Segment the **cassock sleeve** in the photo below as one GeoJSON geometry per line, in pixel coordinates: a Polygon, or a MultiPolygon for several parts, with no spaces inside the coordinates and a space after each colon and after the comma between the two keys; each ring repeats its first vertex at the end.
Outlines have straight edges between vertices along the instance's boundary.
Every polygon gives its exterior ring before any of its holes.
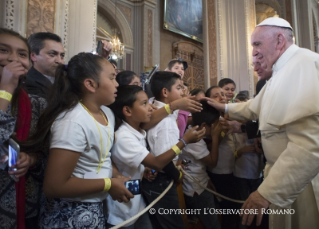
{"type": "MultiPolygon", "coordinates": [[[[319,130],[319,114],[304,118],[286,125],[286,131],[288,142],[286,149],[283,151],[274,164],[265,180],[258,189],[259,193],[270,202],[281,207],[286,207],[293,203],[299,195],[305,188],[319,173],[319,140],[318,136],[319,130]]],[[[316,196],[317,203],[319,206],[318,196],[316,196]]]]}
{"type": "Polygon", "coordinates": [[[247,121],[248,120],[257,120],[258,118],[258,114],[251,110],[250,107],[252,103],[256,103],[255,99],[252,99],[244,103],[242,103],[228,104],[228,113],[231,120],[247,121]]]}

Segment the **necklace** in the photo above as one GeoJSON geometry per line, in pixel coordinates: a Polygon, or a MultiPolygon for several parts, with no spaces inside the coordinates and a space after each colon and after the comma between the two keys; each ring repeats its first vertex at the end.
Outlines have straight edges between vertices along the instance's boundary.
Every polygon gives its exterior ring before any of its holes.
{"type": "MultiPolygon", "coordinates": [[[[98,167],[97,168],[97,173],[99,173],[105,160],[109,150],[111,134],[110,136],[110,127],[108,127],[108,137],[107,149],[106,150],[104,158],[103,155],[103,140],[101,131],[98,124],[96,120],[89,110],[87,108],[81,101],[80,103],[83,107],[90,115],[93,119],[98,129],[100,136],[101,151],[101,155],[98,167]]],[[[107,121],[104,113],[103,113],[100,108],[100,112],[107,125],[108,126],[108,121],[107,121]]]]}

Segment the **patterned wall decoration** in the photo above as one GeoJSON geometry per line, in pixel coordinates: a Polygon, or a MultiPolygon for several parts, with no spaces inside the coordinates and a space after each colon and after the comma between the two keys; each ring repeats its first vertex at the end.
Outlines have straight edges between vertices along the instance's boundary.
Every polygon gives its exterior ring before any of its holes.
{"type": "Polygon", "coordinates": [[[5,5],[6,12],[5,13],[5,27],[9,29],[13,29],[14,27],[14,0],[6,0],[5,5]]]}
{"type": "Polygon", "coordinates": [[[121,10],[125,17],[128,21],[130,24],[131,26],[132,24],[132,12],[131,8],[125,6],[121,4],[117,4],[117,7],[121,10]]]}
{"type": "Polygon", "coordinates": [[[148,23],[147,40],[147,63],[148,65],[146,66],[152,66],[153,64],[153,56],[152,52],[153,44],[153,14],[152,10],[149,9],[148,12],[148,16],[147,14],[148,19],[148,23]]]}
{"type": "Polygon", "coordinates": [[[217,66],[217,43],[216,38],[217,40],[216,33],[216,29],[215,10],[215,1],[207,1],[208,5],[208,8],[211,13],[208,14],[208,24],[209,50],[209,65],[210,71],[209,69],[210,75],[210,84],[211,86],[216,85],[217,85],[217,71],[218,73],[217,66]]]}
{"type": "Polygon", "coordinates": [[[64,21],[63,38],[63,46],[65,49],[65,56],[67,56],[68,48],[67,50],[68,44],[68,21],[69,5],[69,0],[66,0],[65,3],[64,10],[65,8],[64,15],[64,21]]]}
{"type": "Polygon", "coordinates": [[[39,32],[54,32],[55,10],[55,0],[28,0],[27,22],[27,26],[26,35],[27,37],[34,33],[39,32]]]}
{"type": "Polygon", "coordinates": [[[183,81],[188,84],[189,91],[196,88],[200,88],[204,90],[205,90],[204,79],[204,74],[203,53],[203,49],[200,47],[190,42],[184,41],[180,41],[182,42],[177,42],[173,44],[173,59],[176,58],[181,58],[186,61],[187,61],[188,65],[188,67],[185,73],[183,81]]]}

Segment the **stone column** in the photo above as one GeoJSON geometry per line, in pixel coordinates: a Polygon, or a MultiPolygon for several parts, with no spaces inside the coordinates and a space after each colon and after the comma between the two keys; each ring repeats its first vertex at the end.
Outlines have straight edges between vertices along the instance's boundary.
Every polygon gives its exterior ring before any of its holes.
{"type": "Polygon", "coordinates": [[[97,4],[97,0],[69,0],[69,5],[68,28],[68,54],[67,58],[69,59],[80,52],[90,52],[95,51],[96,47],[96,24],[97,4]]]}

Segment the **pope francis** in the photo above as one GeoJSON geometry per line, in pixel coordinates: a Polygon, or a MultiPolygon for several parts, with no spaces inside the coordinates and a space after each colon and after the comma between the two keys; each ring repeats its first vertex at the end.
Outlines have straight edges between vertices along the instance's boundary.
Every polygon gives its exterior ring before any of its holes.
{"type": "Polygon", "coordinates": [[[223,105],[210,100],[209,103],[216,108],[229,114],[230,119],[241,120],[254,120],[259,119],[263,148],[267,162],[265,169],[265,179],[258,189],[250,195],[243,205],[242,209],[254,209],[256,214],[243,214],[242,224],[249,225],[257,214],[257,224],[259,224],[265,211],[269,216],[269,228],[278,229],[288,229],[319,228],[319,114],[319,55],[309,50],[300,48],[293,43],[293,30],[289,23],[283,19],[274,17],[266,19],[256,27],[251,37],[251,44],[253,48],[253,57],[265,66],[272,67],[273,75],[260,92],[257,97],[245,103],[223,105]],[[289,211],[283,209],[292,209],[289,211]]]}

